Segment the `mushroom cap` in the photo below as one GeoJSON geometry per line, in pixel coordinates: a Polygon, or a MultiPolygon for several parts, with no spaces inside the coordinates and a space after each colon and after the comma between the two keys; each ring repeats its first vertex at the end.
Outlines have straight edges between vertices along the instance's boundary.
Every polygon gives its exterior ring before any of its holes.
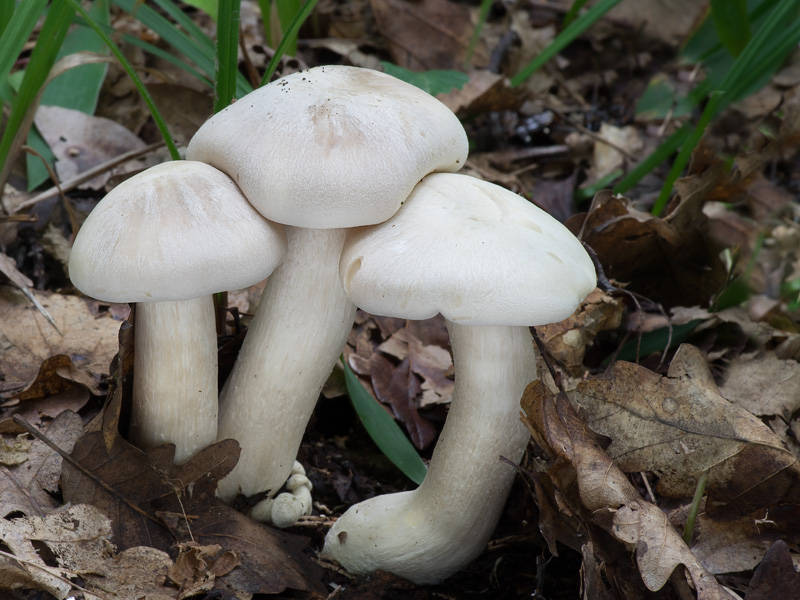
{"type": "Polygon", "coordinates": [[[340,273],[345,291],[356,305],[372,314],[412,319],[427,319],[440,312],[447,320],[467,325],[494,325],[527,326],[557,322],[568,317],[595,287],[596,277],[593,263],[581,244],[566,227],[527,200],[501,187],[466,175],[450,174],[431,174],[420,182],[394,217],[378,225],[356,229],[349,233],[340,259],[340,273]]]}
{"type": "Polygon", "coordinates": [[[186,300],[222,291],[246,287],[265,279],[282,259],[286,251],[286,238],[281,226],[267,221],[250,205],[232,180],[217,169],[199,162],[175,161],[153,167],[128,179],[105,196],[89,215],[77,236],[70,255],[69,270],[73,285],[87,295],[108,302],[149,302],[186,300]]]}
{"type": "Polygon", "coordinates": [[[270,220],[298,227],[326,229],[379,223],[391,217],[421,178],[434,171],[456,172],[464,164],[468,150],[467,136],[457,117],[442,103],[420,89],[379,71],[345,66],[322,66],[292,74],[253,91],[210,118],[193,137],[187,149],[187,158],[206,162],[231,175],[254,206],[270,220]]]}

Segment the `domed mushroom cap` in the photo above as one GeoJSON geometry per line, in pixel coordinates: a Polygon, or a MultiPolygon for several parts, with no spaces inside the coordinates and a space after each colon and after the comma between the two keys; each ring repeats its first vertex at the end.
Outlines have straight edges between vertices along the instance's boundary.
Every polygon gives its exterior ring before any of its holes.
{"type": "Polygon", "coordinates": [[[467,325],[508,325],[528,326],[557,322],[569,316],[596,285],[596,277],[593,263],[579,241],[558,221],[523,198],[499,186],[464,175],[452,174],[431,174],[419,183],[395,216],[381,224],[351,231],[345,244],[340,263],[340,273],[345,290],[355,305],[372,314],[412,319],[426,319],[440,312],[447,320],[467,325]]]}
{"type": "Polygon", "coordinates": [[[254,206],[270,220],[294,226],[325,229],[378,223],[391,217],[421,178],[434,171],[454,172],[464,165],[468,149],[466,133],[455,115],[442,103],[420,89],[378,71],[346,66],[323,66],[292,74],[258,89],[211,117],[198,131],[188,146],[187,157],[210,164],[231,175],[254,206]]]}
{"type": "Polygon", "coordinates": [[[199,162],[175,161],[153,167],[127,180],[112,190],[90,213],[75,240],[69,262],[70,277],[74,285],[86,295],[108,302],[143,302],[187,300],[222,291],[243,288],[265,279],[286,254],[286,240],[282,227],[266,220],[250,205],[232,180],[217,169],[199,162]]]}

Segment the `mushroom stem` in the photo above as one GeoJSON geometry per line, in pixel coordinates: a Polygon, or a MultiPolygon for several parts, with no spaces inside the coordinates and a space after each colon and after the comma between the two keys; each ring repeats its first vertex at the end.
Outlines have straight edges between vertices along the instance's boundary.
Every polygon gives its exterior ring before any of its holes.
{"type": "Polygon", "coordinates": [[[495,528],[515,475],[514,468],[499,461],[501,455],[514,462],[520,461],[530,437],[520,420],[520,399],[528,383],[536,378],[536,360],[530,335],[526,327],[460,325],[448,321],[456,378],[450,411],[434,452],[426,478],[417,490],[375,497],[352,507],[339,519],[326,536],[323,553],[336,559],[350,572],[358,574],[380,569],[392,572],[419,584],[437,583],[461,568],[481,553],[495,528]]]}
{"type": "Polygon", "coordinates": [[[136,305],[134,332],[135,340],[133,398],[133,405],[129,436],[134,444],[142,448],[149,448],[168,442],[175,444],[176,448],[174,460],[176,464],[184,463],[198,451],[215,441],[217,429],[217,351],[213,303],[211,295],[183,301],[143,302],[136,305]]]}
{"type": "Polygon", "coordinates": [[[308,421],[324,384],[341,352],[352,327],[356,308],[344,293],[339,276],[339,260],[346,233],[344,229],[316,230],[286,226],[288,251],[285,259],[269,278],[233,370],[221,393],[218,439],[235,438],[242,447],[240,459],[233,471],[219,483],[218,495],[228,503],[240,492],[248,496],[265,491],[274,494],[283,485],[290,473],[308,421]]]}

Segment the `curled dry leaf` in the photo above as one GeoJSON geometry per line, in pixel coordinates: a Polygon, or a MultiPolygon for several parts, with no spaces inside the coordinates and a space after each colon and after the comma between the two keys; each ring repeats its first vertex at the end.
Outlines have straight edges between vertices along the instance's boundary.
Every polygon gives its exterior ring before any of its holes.
{"type": "Polygon", "coordinates": [[[658,492],[670,497],[691,499],[701,473],[708,471],[708,512],[712,517],[724,511],[726,518],[733,518],[797,498],[800,468],[795,458],[764,423],[745,410],[729,402],[720,395],[703,356],[697,348],[684,343],[678,350],[665,378],[639,366],[623,362],[616,363],[609,378],[582,382],[570,396],[586,413],[587,424],[595,431],[612,439],[607,452],[624,472],[653,471],[659,476],[658,492]]]}
{"type": "Polygon", "coordinates": [[[572,376],[580,376],[583,372],[583,358],[587,347],[598,332],[616,328],[620,325],[624,309],[623,303],[598,289],[593,291],[582,303],[579,309],[568,318],[562,322],[536,327],[537,332],[551,355],[559,361],[572,376]]]}
{"type": "Polygon", "coordinates": [[[582,504],[597,524],[635,551],[636,559],[643,582],[650,591],[661,590],[678,564],[684,565],[701,599],[731,599],[729,595],[695,557],[658,507],[643,500],[624,474],[598,444],[593,434],[571,406],[565,393],[554,398],[541,381],[537,380],[528,386],[522,400],[522,407],[526,414],[525,421],[535,439],[556,459],[555,469],[562,470],[561,481],[566,462],[572,467],[582,504]]]}

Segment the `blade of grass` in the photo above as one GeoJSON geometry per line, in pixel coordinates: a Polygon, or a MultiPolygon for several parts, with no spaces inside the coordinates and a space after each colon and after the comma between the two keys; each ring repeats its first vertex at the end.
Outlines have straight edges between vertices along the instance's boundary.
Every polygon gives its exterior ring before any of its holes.
{"type": "Polygon", "coordinates": [[[465,70],[470,69],[473,54],[479,40],[482,29],[487,20],[489,12],[493,3],[493,0],[482,0],[479,15],[470,40],[465,58],[461,67],[465,70]]]}
{"type": "Polygon", "coordinates": [[[186,12],[179,7],[171,0],[155,0],[156,4],[181,27],[182,27],[189,36],[196,41],[207,50],[214,51],[214,43],[186,12]]]}
{"type": "Polygon", "coordinates": [[[216,84],[214,106],[214,113],[218,112],[229,105],[235,96],[238,67],[238,49],[240,10],[241,0],[219,0],[218,22],[217,29],[217,61],[216,84]]]}
{"type": "Polygon", "coordinates": [[[750,91],[756,81],[764,79],[765,70],[769,66],[777,65],[781,57],[790,51],[800,40],[800,22],[792,18],[796,15],[799,4],[796,0],[790,0],[779,5],[767,17],[762,25],[734,62],[733,66],[720,85],[718,90],[712,94],[701,115],[699,122],[683,144],[662,187],[660,194],[651,211],[655,215],[659,215],[669,201],[675,181],[682,173],[708,125],[715,116],[732,102],[741,98],[743,93],[750,91]],[[792,24],[786,27],[787,22],[792,24]]]}
{"type": "Polygon", "coordinates": [[[285,32],[274,54],[267,67],[261,82],[262,86],[270,81],[282,57],[292,42],[296,37],[302,24],[317,4],[317,0],[307,0],[297,14],[287,30],[285,32]]]}
{"type": "Polygon", "coordinates": [[[537,70],[556,55],[622,0],[601,0],[584,14],[576,19],[557,36],[542,52],[511,79],[511,86],[515,87],[521,84],[537,70]]]}
{"type": "MultiPolygon", "coordinates": [[[[282,33],[282,39],[286,36],[291,26],[291,23],[302,7],[302,0],[279,0],[276,4],[279,19],[282,33]]],[[[295,56],[297,51],[297,38],[293,37],[286,49],[285,53],[291,56],[295,56]]]]}
{"type": "Polygon", "coordinates": [[[145,86],[136,73],[133,67],[128,61],[117,46],[111,39],[76,0],[66,0],[87,22],[101,38],[124,69],[136,87],[149,109],[156,125],[166,144],[173,160],[180,160],[180,155],[161,115],[145,86]]]}
{"type": "Polygon", "coordinates": [[[45,82],[73,19],[75,9],[67,3],[59,2],[50,6],[31,55],[17,95],[12,104],[11,111],[0,141],[0,189],[3,189],[16,155],[20,148],[31,125],[37,97],[45,82]]]}
{"type": "Polygon", "coordinates": [[[341,359],[344,369],[346,386],[355,410],[370,436],[384,455],[415,483],[421,484],[425,476],[427,469],[411,443],[391,416],[376,401],[364,388],[346,362],[341,359]]]}
{"type": "MultiPolygon", "coordinates": [[[[47,0],[28,0],[17,7],[0,36],[0,81],[5,82],[9,73],[20,53],[25,43],[33,31],[47,4],[47,0]]],[[[9,5],[13,11],[13,2],[3,2],[7,9],[9,5]]]]}
{"type": "Polygon", "coordinates": [[[567,13],[564,18],[562,23],[562,27],[566,28],[568,26],[576,19],[579,14],[581,10],[586,4],[588,0],[575,0],[567,13]]]}

